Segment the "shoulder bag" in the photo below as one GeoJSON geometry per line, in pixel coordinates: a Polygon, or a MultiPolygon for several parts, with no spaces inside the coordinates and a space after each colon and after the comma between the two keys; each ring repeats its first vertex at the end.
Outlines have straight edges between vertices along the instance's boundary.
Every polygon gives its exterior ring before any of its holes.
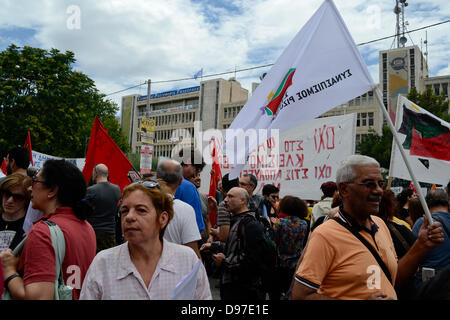
{"type": "MultiPolygon", "coordinates": [[[[49,228],[51,236],[53,246],[55,251],[56,271],[55,285],[54,296],[54,300],[72,300],[72,294],[73,288],[64,284],[62,269],[62,263],[64,259],[65,253],[65,242],[64,235],[58,225],[51,221],[46,220],[45,222],[49,228]]],[[[19,256],[25,243],[27,238],[25,237],[16,247],[13,251],[14,256],[19,256]]],[[[4,300],[11,300],[13,299],[8,289],[9,288],[5,288],[1,298],[4,300]]]]}
{"type": "Polygon", "coordinates": [[[385,274],[391,284],[394,285],[392,282],[392,278],[390,273],[386,265],[377,252],[373,247],[360,233],[337,217],[334,217],[333,219],[348,230],[357,238],[363,243],[372,254],[385,274]]]}

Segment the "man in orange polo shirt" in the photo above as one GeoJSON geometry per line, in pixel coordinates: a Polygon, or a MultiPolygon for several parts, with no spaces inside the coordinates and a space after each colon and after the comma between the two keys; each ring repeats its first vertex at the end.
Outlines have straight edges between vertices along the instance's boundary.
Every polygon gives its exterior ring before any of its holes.
{"type": "Polygon", "coordinates": [[[401,286],[413,276],[421,260],[430,249],[439,245],[444,241],[444,236],[439,222],[434,222],[430,227],[427,223],[421,229],[417,240],[405,256],[398,261],[388,228],[381,219],[375,216],[378,212],[384,184],[379,164],[375,159],[365,156],[353,155],[343,161],[335,176],[339,192],[344,202],[335,218],[327,221],[315,229],[311,235],[300,261],[295,276],[292,294],[292,299],[397,299],[394,286],[401,286]],[[372,253],[362,241],[371,247],[372,253]]]}

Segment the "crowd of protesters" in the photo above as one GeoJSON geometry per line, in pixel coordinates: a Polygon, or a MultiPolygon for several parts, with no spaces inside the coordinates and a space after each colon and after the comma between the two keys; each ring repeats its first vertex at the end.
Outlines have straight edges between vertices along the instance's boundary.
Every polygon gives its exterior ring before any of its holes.
{"type": "Polygon", "coordinates": [[[96,163],[88,187],[80,170],[66,160],[47,160],[40,171],[29,170],[29,150],[18,146],[9,151],[7,157],[7,176],[0,179],[0,280],[0,295],[5,299],[56,299],[58,295],[56,283],[61,268],[64,284],[72,288],[72,299],[102,300],[107,299],[212,299],[211,279],[218,279],[221,300],[340,299],[360,300],[433,299],[450,299],[450,238],[449,187],[427,191],[426,202],[433,221],[427,219],[420,201],[412,190],[406,188],[396,196],[385,185],[378,162],[369,157],[354,154],[341,163],[336,175],[336,181],[324,181],[321,187],[323,198],[311,200],[292,195],[283,195],[279,187],[266,183],[257,194],[258,181],[254,175],[245,174],[233,180],[224,175],[214,197],[199,193],[201,182],[200,173],[205,165],[199,152],[190,148],[181,149],[172,159],[160,162],[155,174],[131,183],[122,189],[109,182],[108,166],[96,163]],[[54,236],[48,224],[56,224],[64,235],[65,255],[61,258],[56,252],[54,236]],[[211,224],[210,214],[216,214],[215,224],[211,224]],[[196,278],[192,285],[188,280],[189,276],[196,278]]]}

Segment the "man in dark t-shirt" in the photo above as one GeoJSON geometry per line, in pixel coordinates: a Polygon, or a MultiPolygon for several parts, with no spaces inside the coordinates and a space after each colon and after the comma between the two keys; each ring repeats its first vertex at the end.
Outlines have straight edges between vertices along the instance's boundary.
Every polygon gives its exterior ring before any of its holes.
{"type": "Polygon", "coordinates": [[[108,169],[106,165],[102,164],[97,164],[94,168],[92,178],[95,184],[87,189],[86,195],[86,199],[92,206],[94,210],[93,215],[87,219],[94,229],[96,235],[97,245],[97,252],[112,247],[116,245],[115,238],[115,216],[117,209],[117,205],[121,197],[120,188],[116,185],[109,183],[108,178],[108,169]]]}

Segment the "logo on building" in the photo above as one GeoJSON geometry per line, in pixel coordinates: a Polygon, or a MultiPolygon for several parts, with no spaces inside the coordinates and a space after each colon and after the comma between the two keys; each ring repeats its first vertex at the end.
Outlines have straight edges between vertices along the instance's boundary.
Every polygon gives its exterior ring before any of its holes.
{"type": "Polygon", "coordinates": [[[404,57],[397,57],[393,59],[392,60],[390,63],[391,67],[396,71],[403,69],[406,71],[406,56],[404,57]]]}

